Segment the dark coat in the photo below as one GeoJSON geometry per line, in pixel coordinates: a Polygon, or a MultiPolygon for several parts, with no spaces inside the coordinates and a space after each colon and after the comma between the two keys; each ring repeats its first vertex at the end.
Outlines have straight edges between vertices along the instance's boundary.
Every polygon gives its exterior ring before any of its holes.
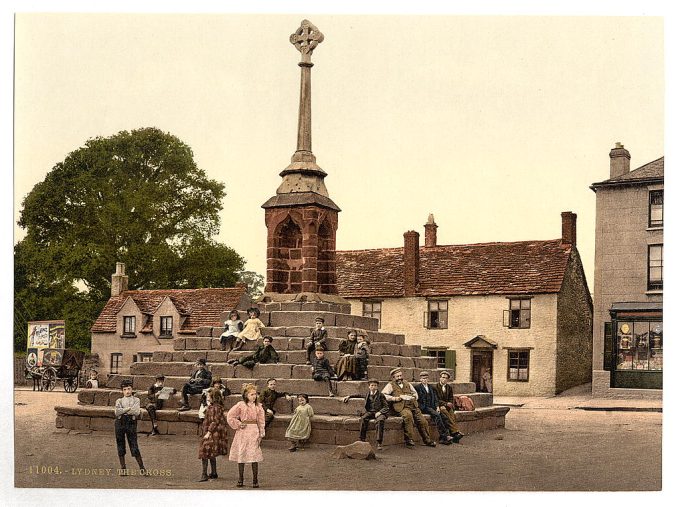
{"type": "Polygon", "coordinates": [[[421,411],[426,412],[430,410],[436,410],[439,405],[439,401],[435,386],[428,384],[429,392],[426,392],[425,387],[420,383],[414,385],[415,388],[418,394],[418,404],[421,411]]]}
{"type": "Polygon", "coordinates": [[[189,383],[195,385],[199,385],[203,388],[207,388],[210,387],[212,380],[212,373],[205,368],[197,368],[192,374],[190,378],[189,383]]]}
{"type": "Polygon", "coordinates": [[[389,406],[384,394],[378,390],[375,395],[371,397],[370,391],[366,394],[365,403],[365,408],[366,412],[376,413],[380,413],[384,415],[387,415],[389,411],[389,406]]]}
{"type": "Polygon", "coordinates": [[[326,339],[327,341],[327,329],[323,328],[319,330],[314,329],[311,331],[310,342],[309,347],[314,347],[317,345],[321,345],[327,351],[326,339]]]}
{"type": "Polygon", "coordinates": [[[320,360],[313,356],[312,361],[313,375],[328,373],[332,377],[335,373],[333,368],[330,364],[327,358],[320,359],[320,360]]]}
{"type": "Polygon", "coordinates": [[[260,395],[260,401],[262,404],[265,411],[268,409],[275,413],[276,412],[274,408],[275,403],[278,398],[285,397],[288,393],[275,391],[268,388],[265,388],[260,395]]]}
{"type": "MultiPolygon", "coordinates": [[[[443,386],[438,382],[435,386],[435,390],[437,394],[440,406],[446,406],[447,403],[455,404],[453,389],[451,385],[447,384],[443,386]]],[[[453,410],[452,406],[450,409],[453,410]]]]}

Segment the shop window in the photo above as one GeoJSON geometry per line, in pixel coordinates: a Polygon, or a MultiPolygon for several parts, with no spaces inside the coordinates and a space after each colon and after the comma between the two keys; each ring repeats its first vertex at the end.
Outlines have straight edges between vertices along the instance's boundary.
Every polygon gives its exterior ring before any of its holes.
{"type": "Polygon", "coordinates": [[[663,289],[663,245],[648,245],[648,290],[659,290],[663,289]]]}
{"type": "Polygon", "coordinates": [[[663,226],[663,207],[664,191],[662,190],[649,191],[649,227],[659,227],[663,226]]]}
{"type": "Polygon", "coordinates": [[[424,314],[424,327],[431,329],[446,329],[448,326],[448,301],[434,300],[436,301],[428,301],[428,309],[424,314]]]}
{"type": "Polygon", "coordinates": [[[110,356],[110,374],[119,374],[122,366],[122,353],[112,353],[110,356]]]}
{"type": "Polygon", "coordinates": [[[662,322],[632,321],[618,321],[617,326],[617,351],[616,370],[625,370],[647,371],[652,370],[659,371],[663,370],[663,326],[662,322]]]}
{"type": "Polygon", "coordinates": [[[526,329],[530,328],[531,322],[531,298],[509,298],[509,309],[504,311],[504,326],[509,328],[526,329]]]}
{"type": "Polygon", "coordinates": [[[529,381],[529,370],[530,350],[508,350],[508,374],[507,379],[510,381],[529,381]]]}
{"type": "Polygon", "coordinates": [[[123,335],[130,336],[134,336],[136,332],[136,320],[135,316],[123,316],[123,335]]]}
{"type": "Polygon", "coordinates": [[[160,318],[160,336],[171,336],[173,328],[173,316],[164,316],[160,318]]]}
{"type": "Polygon", "coordinates": [[[381,301],[367,301],[362,303],[362,315],[366,317],[370,317],[378,320],[378,327],[381,328],[381,301]]]}

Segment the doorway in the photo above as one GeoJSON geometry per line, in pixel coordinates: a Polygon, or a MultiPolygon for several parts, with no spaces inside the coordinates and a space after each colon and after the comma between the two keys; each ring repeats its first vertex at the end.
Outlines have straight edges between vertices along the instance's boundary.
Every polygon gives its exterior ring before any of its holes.
{"type": "Polygon", "coordinates": [[[475,383],[476,388],[476,392],[491,392],[492,390],[490,379],[493,377],[493,350],[481,350],[477,351],[473,350],[472,355],[471,381],[475,383]],[[489,374],[488,379],[483,378],[484,374],[487,370],[489,374]]]}

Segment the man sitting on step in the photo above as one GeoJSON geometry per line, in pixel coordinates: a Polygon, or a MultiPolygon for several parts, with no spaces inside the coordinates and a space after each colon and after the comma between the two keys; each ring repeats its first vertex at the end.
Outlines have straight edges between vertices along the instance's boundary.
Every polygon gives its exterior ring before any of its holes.
{"type": "Polygon", "coordinates": [[[252,370],[258,362],[263,364],[270,363],[279,363],[279,356],[272,344],[273,340],[271,336],[265,336],[263,339],[263,344],[259,345],[253,353],[242,357],[238,359],[229,360],[228,363],[233,365],[240,364],[252,370]]]}
{"type": "Polygon", "coordinates": [[[200,358],[195,362],[196,369],[192,374],[189,380],[182,388],[182,403],[178,410],[181,411],[185,411],[190,410],[188,395],[198,394],[202,394],[203,389],[210,387],[212,378],[211,372],[207,370],[206,359],[200,358]]]}
{"type": "Polygon", "coordinates": [[[417,405],[418,395],[413,386],[408,382],[403,379],[403,372],[401,368],[395,368],[390,371],[392,381],[388,383],[382,391],[395,414],[403,418],[404,439],[407,447],[414,447],[414,421],[425,446],[436,447],[430,436],[428,424],[417,405]]]}
{"type": "Polygon", "coordinates": [[[448,371],[441,371],[439,381],[436,385],[435,388],[438,398],[440,412],[448,428],[454,443],[458,443],[464,435],[460,431],[456,422],[454,413],[455,407],[454,395],[452,386],[449,384],[450,374],[448,371]]]}
{"type": "Polygon", "coordinates": [[[438,396],[433,386],[428,385],[429,376],[428,372],[424,371],[420,373],[420,383],[415,386],[418,396],[418,402],[420,410],[424,414],[428,414],[435,423],[437,427],[439,435],[439,443],[447,445],[452,444],[453,438],[450,434],[447,426],[440,412],[438,396]]]}

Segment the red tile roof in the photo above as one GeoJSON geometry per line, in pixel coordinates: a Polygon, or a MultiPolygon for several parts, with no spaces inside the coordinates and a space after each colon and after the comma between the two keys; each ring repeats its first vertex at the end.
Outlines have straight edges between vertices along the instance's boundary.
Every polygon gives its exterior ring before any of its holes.
{"type": "MultiPolygon", "coordinates": [[[[549,293],[559,292],[571,252],[571,245],[564,245],[558,240],[474,244],[464,245],[444,245],[433,247],[420,247],[419,283],[416,296],[444,296],[467,295],[549,293]]],[[[390,297],[400,297],[404,295],[403,247],[367,250],[337,251],[337,275],[339,295],[347,298],[390,297]]]]}
{"type": "Polygon", "coordinates": [[[237,307],[245,291],[245,286],[238,286],[233,288],[215,288],[160,290],[129,290],[110,298],[90,330],[94,333],[108,333],[115,332],[117,315],[129,296],[133,299],[143,314],[153,314],[164,299],[169,296],[181,316],[186,316],[178,332],[194,331],[201,326],[221,326],[220,315],[225,312],[237,307]]]}

